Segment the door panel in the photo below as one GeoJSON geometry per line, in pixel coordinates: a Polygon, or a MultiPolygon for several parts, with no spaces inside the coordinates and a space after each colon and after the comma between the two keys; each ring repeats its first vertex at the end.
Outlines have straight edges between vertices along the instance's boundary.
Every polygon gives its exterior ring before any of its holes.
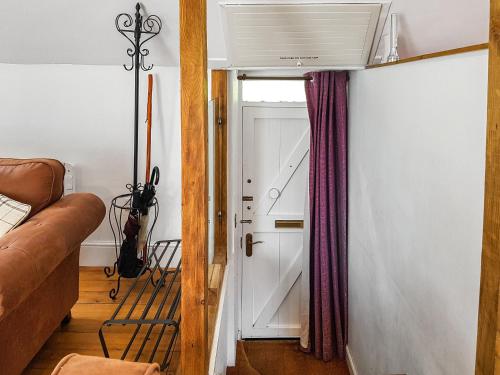
{"type": "Polygon", "coordinates": [[[300,280],[302,261],[302,228],[276,228],[276,220],[303,220],[310,140],[308,115],[305,107],[280,108],[276,107],[243,107],[243,196],[252,196],[253,201],[243,201],[243,220],[251,220],[251,224],[243,224],[243,238],[248,233],[253,234],[253,256],[247,257],[243,248],[242,293],[242,334],[243,338],[258,337],[297,337],[300,332],[300,280]]]}

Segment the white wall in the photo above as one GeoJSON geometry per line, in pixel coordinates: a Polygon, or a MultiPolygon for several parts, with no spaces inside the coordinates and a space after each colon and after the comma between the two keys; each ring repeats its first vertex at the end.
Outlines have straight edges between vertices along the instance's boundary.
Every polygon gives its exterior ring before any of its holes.
{"type": "Polygon", "coordinates": [[[349,349],[359,375],[405,374],[418,375],[471,375],[474,369],[480,270],[484,178],[486,109],[487,104],[487,52],[483,51],[352,73],[350,83],[349,178],[349,349]]]}
{"type": "MultiPolygon", "coordinates": [[[[125,184],[130,183],[132,178],[133,146],[133,90],[134,78],[132,72],[127,72],[120,66],[24,65],[0,64],[0,130],[0,157],[50,157],[73,163],[75,167],[77,191],[95,193],[107,203],[116,195],[125,192],[125,184]]],[[[158,67],[153,70],[155,77],[153,128],[152,163],[160,167],[161,177],[158,194],[161,207],[155,239],[180,238],[181,212],[179,68],[158,67]]],[[[82,250],[82,263],[86,265],[101,265],[112,261],[111,233],[106,220],[101,226],[87,241],[82,250]]],[[[146,74],[142,74],[140,130],[140,181],[144,179],[145,130],[146,74]]]]}
{"type": "MultiPolygon", "coordinates": [[[[61,0],[25,0],[21,2],[16,0],[2,0],[0,11],[0,34],[4,35],[0,52],[0,63],[35,64],[118,65],[131,62],[125,50],[130,47],[130,43],[115,29],[115,17],[120,13],[134,14],[137,0],[91,0],[72,2],[61,0]]],[[[154,14],[160,17],[163,27],[161,33],[144,46],[152,51],[145,62],[165,66],[179,66],[179,2],[175,0],[148,0],[141,2],[144,15],[154,14]]],[[[227,66],[223,31],[218,0],[207,0],[207,41],[209,66],[227,66]]]]}

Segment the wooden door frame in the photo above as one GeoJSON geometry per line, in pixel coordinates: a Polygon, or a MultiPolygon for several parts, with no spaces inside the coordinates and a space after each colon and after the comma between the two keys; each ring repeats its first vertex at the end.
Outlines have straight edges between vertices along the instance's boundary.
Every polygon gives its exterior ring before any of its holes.
{"type": "Polygon", "coordinates": [[[181,155],[182,177],[182,261],[181,283],[182,287],[181,304],[181,335],[180,370],[182,375],[197,375],[208,374],[209,351],[208,346],[208,190],[208,115],[207,36],[207,19],[206,0],[180,0],[179,6],[180,40],[181,115],[181,155]]]}
{"type": "Polygon", "coordinates": [[[214,208],[215,214],[213,219],[214,221],[215,252],[214,263],[219,264],[226,264],[227,260],[227,163],[227,137],[228,115],[227,111],[228,105],[228,72],[225,70],[212,70],[211,75],[211,97],[215,102],[215,113],[216,119],[215,123],[217,128],[215,146],[215,175],[214,198],[214,208]]]}
{"type": "Polygon", "coordinates": [[[500,374],[500,306],[499,302],[500,284],[500,131],[499,127],[500,119],[500,0],[490,0],[490,25],[489,66],[488,101],[488,118],[486,144],[485,197],[484,204],[483,237],[483,243],[478,332],[477,336],[476,375],[489,375],[500,374]]]}

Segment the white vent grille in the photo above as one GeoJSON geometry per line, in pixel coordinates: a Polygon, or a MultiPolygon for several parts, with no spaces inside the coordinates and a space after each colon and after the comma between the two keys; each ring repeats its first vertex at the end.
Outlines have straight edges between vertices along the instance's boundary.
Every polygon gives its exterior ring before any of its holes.
{"type": "Polygon", "coordinates": [[[251,67],[256,68],[309,66],[314,67],[362,67],[367,65],[381,15],[382,5],[378,3],[362,4],[277,4],[273,5],[263,4],[234,4],[222,3],[222,10],[225,23],[225,36],[231,67],[251,67]]]}

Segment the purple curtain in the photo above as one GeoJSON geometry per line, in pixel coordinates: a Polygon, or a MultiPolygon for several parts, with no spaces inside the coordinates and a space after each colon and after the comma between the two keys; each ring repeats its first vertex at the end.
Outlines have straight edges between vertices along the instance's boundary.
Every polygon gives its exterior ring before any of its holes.
{"type": "Polygon", "coordinates": [[[318,358],[327,361],[337,358],[345,358],[345,348],[347,337],[347,173],[347,90],[348,72],[315,72],[307,74],[313,79],[306,82],[306,92],[311,131],[309,187],[310,201],[310,285],[309,350],[318,358]]]}

